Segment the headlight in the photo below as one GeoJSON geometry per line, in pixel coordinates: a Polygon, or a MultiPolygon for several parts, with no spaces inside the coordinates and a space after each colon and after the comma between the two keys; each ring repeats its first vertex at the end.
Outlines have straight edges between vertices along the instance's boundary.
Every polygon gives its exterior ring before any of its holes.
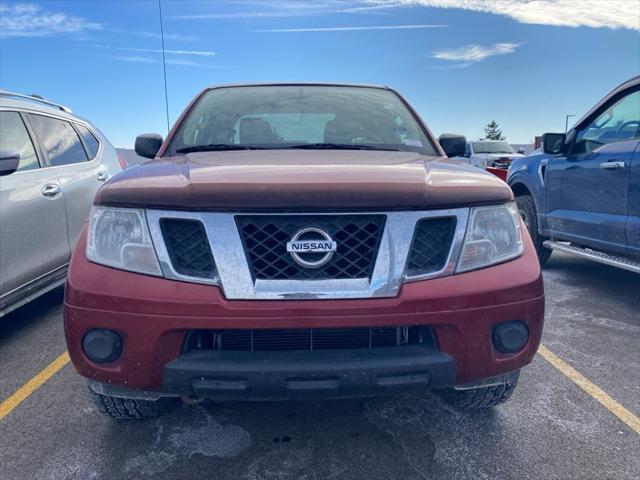
{"type": "Polygon", "coordinates": [[[476,207],[471,209],[466,233],[456,272],[462,272],[484,267],[512,259],[521,255],[524,249],[518,209],[515,203],[510,203],[505,205],[484,207],[476,207]]]}
{"type": "Polygon", "coordinates": [[[135,209],[102,207],[98,206],[92,208],[91,212],[86,255],[89,260],[99,264],[140,273],[161,276],[161,271],[151,239],[143,210],[135,209]]]}

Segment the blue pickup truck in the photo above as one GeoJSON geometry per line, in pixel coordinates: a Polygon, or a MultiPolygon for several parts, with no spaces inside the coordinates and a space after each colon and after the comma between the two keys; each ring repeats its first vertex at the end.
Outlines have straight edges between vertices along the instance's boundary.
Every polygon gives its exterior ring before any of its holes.
{"type": "Polygon", "coordinates": [[[509,169],[507,180],[513,191],[523,219],[530,232],[542,264],[548,260],[553,250],[559,250],[640,273],[640,75],[622,84],[611,92],[583,117],[565,134],[544,134],[542,151],[513,161],[509,169]]]}

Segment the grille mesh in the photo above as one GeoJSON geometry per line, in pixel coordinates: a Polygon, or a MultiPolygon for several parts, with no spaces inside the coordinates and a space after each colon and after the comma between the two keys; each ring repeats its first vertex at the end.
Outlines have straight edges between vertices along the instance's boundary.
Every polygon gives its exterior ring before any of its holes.
{"type": "MultiPolygon", "coordinates": [[[[254,279],[274,280],[293,279],[300,280],[323,279],[344,279],[371,278],[386,218],[382,215],[241,215],[236,218],[250,268],[254,279]],[[319,228],[328,233],[337,244],[337,250],[327,264],[316,269],[300,267],[286,250],[286,244],[298,231],[309,227],[319,228]]],[[[306,260],[315,261],[324,254],[302,254],[306,260]]]]}
{"type": "Polygon", "coordinates": [[[408,276],[416,276],[436,272],[444,268],[450,249],[455,229],[456,221],[455,217],[447,217],[445,218],[423,219],[418,222],[416,226],[408,260],[406,272],[408,276]]]}
{"type": "Polygon", "coordinates": [[[331,328],[311,329],[231,330],[211,331],[211,348],[230,351],[278,351],[305,350],[377,348],[395,346],[408,340],[400,334],[403,327],[388,327],[384,328],[331,328]]]}
{"type": "Polygon", "coordinates": [[[160,220],[160,226],[168,253],[174,268],[179,274],[202,278],[215,278],[215,265],[205,230],[201,222],[194,220],[165,218],[160,220]]]}

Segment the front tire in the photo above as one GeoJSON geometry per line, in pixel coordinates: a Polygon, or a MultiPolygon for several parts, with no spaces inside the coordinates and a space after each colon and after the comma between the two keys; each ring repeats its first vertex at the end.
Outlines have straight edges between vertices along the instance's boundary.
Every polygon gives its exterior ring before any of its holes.
{"type": "Polygon", "coordinates": [[[463,410],[473,410],[484,409],[496,406],[509,400],[512,396],[518,382],[519,377],[519,373],[514,378],[501,385],[473,388],[474,389],[457,390],[453,388],[445,389],[437,392],[440,397],[446,402],[458,409],[463,410]]]}
{"type": "Polygon", "coordinates": [[[539,234],[536,208],[533,198],[529,195],[524,195],[516,197],[516,202],[520,212],[521,217],[527,228],[534,244],[540,264],[543,265],[547,263],[553,251],[543,245],[545,238],[539,234]]]}
{"type": "Polygon", "coordinates": [[[170,403],[171,399],[167,398],[161,398],[157,400],[145,400],[133,399],[109,396],[94,392],[89,386],[89,395],[92,399],[100,412],[112,418],[120,420],[138,420],[142,419],[155,418],[167,409],[170,403]]]}

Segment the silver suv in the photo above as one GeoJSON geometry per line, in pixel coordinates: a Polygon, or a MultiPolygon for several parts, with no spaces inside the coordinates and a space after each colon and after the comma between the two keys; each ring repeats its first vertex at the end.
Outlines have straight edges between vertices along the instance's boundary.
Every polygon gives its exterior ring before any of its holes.
{"type": "Polygon", "coordinates": [[[38,97],[0,91],[0,317],[64,282],[71,252],[81,228],[88,217],[95,193],[103,182],[123,169],[124,165],[113,147],[99,130],[85,120],[73,115],[70,109],[38,97]]]}

